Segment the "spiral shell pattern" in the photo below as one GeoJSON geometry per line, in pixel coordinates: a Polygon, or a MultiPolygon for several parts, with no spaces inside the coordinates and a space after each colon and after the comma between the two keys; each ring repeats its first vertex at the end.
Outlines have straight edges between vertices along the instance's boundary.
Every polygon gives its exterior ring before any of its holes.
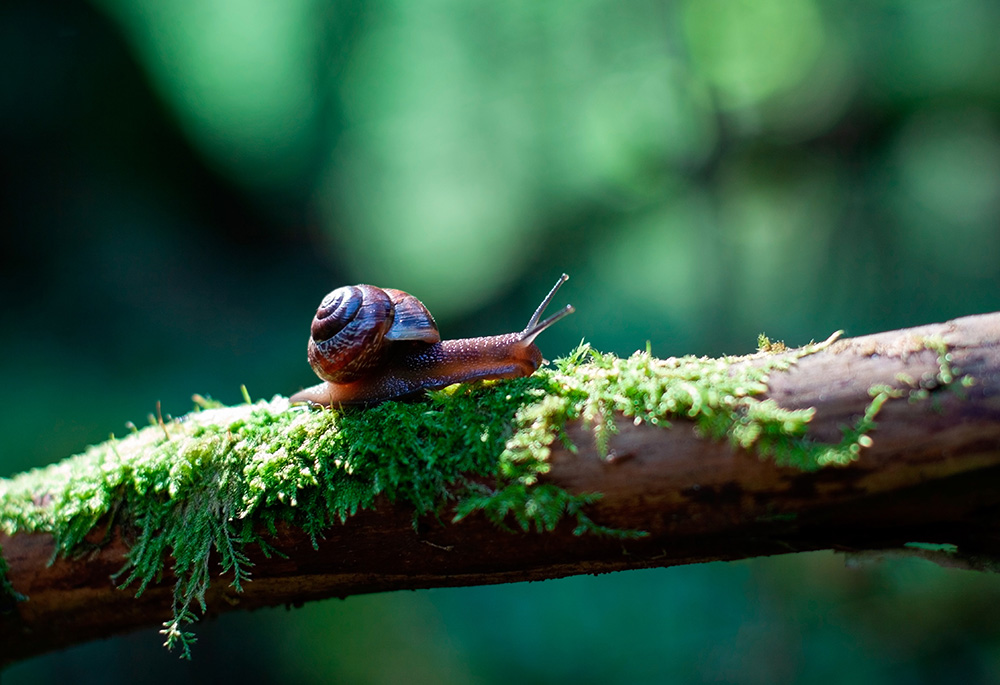
{"type": "Polygon", "coordinates": [[[392,301],[382,289],[368,285],[342,287],[330,292],[322,301],[311,324],[311,337],[308,349],[309,362],[320,377],[332,382],[347,383],[364,376],[365,370],[376,364],[382,355],[385,335],[393,325],[394,315],[392,301]]]}

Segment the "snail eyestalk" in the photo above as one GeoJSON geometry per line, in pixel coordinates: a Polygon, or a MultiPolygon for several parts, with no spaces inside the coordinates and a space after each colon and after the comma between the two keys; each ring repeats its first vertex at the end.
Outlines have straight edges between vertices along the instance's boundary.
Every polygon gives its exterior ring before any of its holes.
{"type": "MultiPolygon", "coordinates": [[[[555,295],[560,288],[569,278],[567,274],[563,273],[550,291],[545,297],[533,314],[524,330],[526,333],[535,329],[544,311],[554,298],[555,295]]],[[[553,316],[558,318],[549,317],[539,328],[543,329],[551,325],[555,321],[573,311],[573,307],[567,304],[567,308],[553,316]]]]}
{"type": "Polygon", "coordinates": [[[559,289],[569,278],[567,274],[562,274],[548,294],[543,300],[532,316],[522,334],[524,341],[530,342],[543,331],[561,319],[575,311],[573,305],[567,305],[562,309],[540,322],[539,321],[546,308],[551,302],[559,289]]]}

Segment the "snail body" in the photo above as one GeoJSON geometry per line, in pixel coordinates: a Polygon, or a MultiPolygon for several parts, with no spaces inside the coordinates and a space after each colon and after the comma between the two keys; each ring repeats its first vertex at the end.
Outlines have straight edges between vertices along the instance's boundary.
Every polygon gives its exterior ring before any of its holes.
{"type": "Polygon", "coordinates": [[[564,273],[536,310],[523,331],[492,336],[442,341],[432,315],[417,298],[402,291],[366,285],[348,286],[334,290],[323,299],[312,322],[308,358],[313,369],[324,382],[296,393],[290,400],[327,406],[346,405],[374,405],[390,399],[403,399],[456,383],[479,380],[513,378],[531,375],[542,364],[543,358],[534,340],[543,330],[575,310],[569,305],[544,320],[540,320],[545,309],[567,277],[564,273]]]}

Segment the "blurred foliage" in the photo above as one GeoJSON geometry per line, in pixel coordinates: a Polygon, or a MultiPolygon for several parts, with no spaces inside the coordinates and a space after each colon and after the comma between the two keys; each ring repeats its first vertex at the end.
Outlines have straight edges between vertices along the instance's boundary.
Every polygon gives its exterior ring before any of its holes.
{"type": "MultiPolygon", "coordinates": [[[[1000,309],[1000,8],[987,0],[728,0],[479,4],[444,2],[104,0],[88,3],[7,1],[0,5],[0,327],[0,475],[77,452],[151,412],[184,413],[195,391],[236,403],[241,382],[257,397],[290,392],[312,381],[303,357],[308,319],[323,293],[341,283],[366,281],[410,290],[427,303],[448,337],[518,330],[556,274],[570,272],[565,297],[579,312],[541,340],[549,357],[568,352],[581,339],[624,356],[650,342],[655,354],[750,352],[760,330],[795,345],[843,328],[851,335],[1000,309]]],[[[192,665],[176,664],[145,634],[72,650],[11,669],[9,680],[134,678],[135,673],[196,681],[241,673],[259,680],[295,673],[305,681],[391,682],[403,674],[437,682],[727,680],[732,682],[997,680],[1000,638],[985,612],[1000,590],[993,578],[897,563],[846,573],[829,554],[517,586],[369,597],[220,620],[192,665]]]]}

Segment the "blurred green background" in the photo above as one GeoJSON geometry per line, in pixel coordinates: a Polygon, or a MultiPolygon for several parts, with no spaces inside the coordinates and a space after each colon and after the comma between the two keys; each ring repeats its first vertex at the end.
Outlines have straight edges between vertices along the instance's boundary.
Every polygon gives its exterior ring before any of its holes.
{"type": "MultiPolygon", "coordinates": [[[[0,476],[57,460],[144,420],[160,401],[165,414],[184,414],[195,392],[238,403],[241,383],[258,399],[315,382],[304,358],[309,319],[323,293],[342,283],[369,282],[409,290],[430,306],[447,338],[518,330],[559,272],[573,276],[558,301],[576,304],[577,314],[544,335],[540,346],[552,358],[585,339],[601,350],[627,354],[650,341],[656,355],[749,353],[760,331],[798,345],[841,328],[853,335],[1000,309],[1000,9],[990,0],[736,0],[535,2],[256,0],[94,0],[90,2],[6,0],[0,4],[0,314],[0,476]]],[[[154,629],[31,660],[4,673],[5,682],[280,682],[326,683],[887,682],[1000,682],[1000,627],[990,608],[1000,599],[1000,579],[908,561],[848,571],[841,556],[819,554],[524,584],[359,597],[205,621],[192,664],[165,653],[154,629]]]]}

